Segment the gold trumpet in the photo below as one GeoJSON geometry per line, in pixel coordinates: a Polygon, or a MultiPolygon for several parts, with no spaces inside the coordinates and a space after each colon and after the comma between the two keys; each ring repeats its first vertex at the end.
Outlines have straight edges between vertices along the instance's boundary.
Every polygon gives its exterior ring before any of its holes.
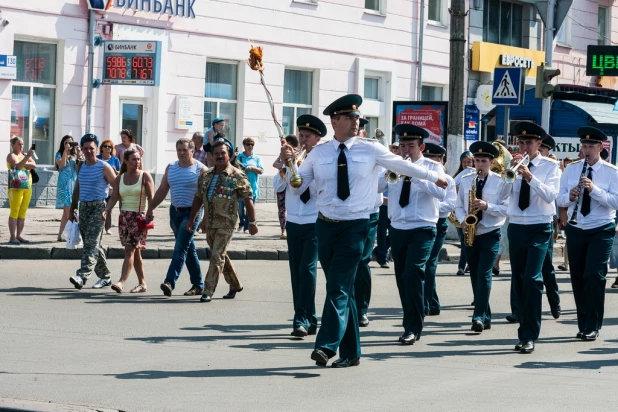
{"type": "Polygon", "coordinates": [[[476,233],[476,226],[478,223],[478,218],[472,205],[476,199],[476,183],[481,172],[479,169],[472,181],[471,188],[468,195],[468,213],[464,220],[467,226],[464,234],[465,238],[465,245],[469,247],[473,246],[476,233]]]}
{"type": "MultiPolygon", "coordinates": [[[[387,170],[384,175],[384,178],[388,184],[396,184],[399,182],[400,178],[401,177],[399,173],[393,171],[387,170]]],[[[408,154],[402,159],[407,161],[411,161],[411,160],[408,154]]]]}
{"type": "Polygon", "coordinates": [[[529,155],[526,153],[522,160],[512,167],[506,170],[502,173],[502,179],[503,179],[505,183],[512,184],[516,181],[517,171],[522,164],[524,164],[525,161],[529,161],[529,155]]]}
{"type": "MultiPolygon", "coordinates": [[[[286,161],[287,168],[290,168],[292,175],[290,179],[290,185],[295,188],[301,187],[302,183],[302,178],[295,171],[295,164],[296,162],[296,167],[300,166],[306,157],[307,153],[305,146],[303,145],[301,149],[294,158],[291,158],[286,161]]],[[[279,170],[280,176],[285,182],[286,178],[286,167],[279,170]]]]}

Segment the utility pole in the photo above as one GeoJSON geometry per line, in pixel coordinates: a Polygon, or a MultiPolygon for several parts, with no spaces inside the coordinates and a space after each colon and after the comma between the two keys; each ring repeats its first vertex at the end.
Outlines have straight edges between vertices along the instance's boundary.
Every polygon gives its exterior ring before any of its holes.
{"type": "Polygon", "coordinates": [[[449,108],[448,113],[447,148],[448,158],[447,171],[451,172],[455,171],[459,164],[459,156],[463,149],[463,131],[464,91],[466,90],[465,79],[465,67],[467,67],[465,47],[466,47],[465,28],[465,22],[467,14],[465,4],[465,0],[452,0],[450,11],[451,18],[450,23],[450,56],[449,79],[449,108]]]}
{"type": "Polygon", "coordinates": [[[92,131],[93,86],[94,74],[94,49],[95,27],[96,20],[95,19],[95,13],[93,9],[89,9],[89,35],[88,58],[88,76],[87,99],[86,122],[85,133],[91,133],[92,131]]]}
{"type": "MultiPolygon", "coordinates": [[[[552,67],[553,51],[554,27],[554,19],[557,0],[549,0],[547,3],[547,14],[544,37],[545,61],[545,67],[552,67]]],[[[546,132],[549,132],[550,124],[551,96],[542,100],[542,116],[541,125],[546,132]]]]}

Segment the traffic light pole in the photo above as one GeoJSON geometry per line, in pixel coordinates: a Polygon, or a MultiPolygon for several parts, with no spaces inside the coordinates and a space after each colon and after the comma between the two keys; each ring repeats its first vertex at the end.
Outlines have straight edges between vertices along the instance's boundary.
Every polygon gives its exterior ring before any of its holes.
{"type": "MultiPolygon", "coordinates": [[[[545,51],[545,67],[552,67],[553,51],[554,27],[554,18],[556,6],[558,0],[549,0],[547,6],[547,15],[545,31],[545,43],[544,47],[545,51]]],[[[541,125],[546,132],[549,132],[551,103],[551,96],[542,100],[542,114],[541,125]]]]}

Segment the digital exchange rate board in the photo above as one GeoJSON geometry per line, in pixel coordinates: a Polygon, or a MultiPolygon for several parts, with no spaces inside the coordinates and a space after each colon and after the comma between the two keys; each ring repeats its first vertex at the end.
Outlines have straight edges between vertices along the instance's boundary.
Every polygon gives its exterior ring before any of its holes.
{"type": "Polygon", "coordinates": [[[104,67],[103,84],[112,85],[127,85],[158,86],[160,75],[160,65],[161,43],[158,41],[106,41],[104,44],[104,67]]]}

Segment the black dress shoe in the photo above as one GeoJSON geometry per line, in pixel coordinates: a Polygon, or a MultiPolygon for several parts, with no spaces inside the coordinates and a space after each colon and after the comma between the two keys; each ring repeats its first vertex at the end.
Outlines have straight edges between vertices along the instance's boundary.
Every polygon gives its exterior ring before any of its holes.
{"type": "Polygon", "coordinates": [[[308,332],[308,335],[316,335],[317,333],[317,327],[313,326],[315,327],[310,327],[307,332],[308,332]]]}
{"type": "Polygon", "coordinates": [[[500,274],[500,269],[498,269],[494,267],[493,266],[492,271],[493,275],[495,276],[499,276],[500,274]]]}
{"type": "Polygon", "coordinates": [[[517,351],[521,351],[522,348],[524,344],[524,341],[520,341],[515,345],[514,350],[517,351]]]}
{"type": "Polygon", "coordinates": [[[436,316],[440,315],[440,310],[436,309],[432,309],[434,310],[430,310],[428,313],[429,316],[436,316]]]}
{"type": "Polygon", "coordinates": [[[552,317],[553,315],[554,319],[558,319],[560,317],[561,313],[561,306],[559,305],[555,306],[557,307],[551,308],[552,317]]]}
{"type": "Polygon", "coordinates": [[[420,339],[420,338],[421,337],[416,334],[410,332],[406,332],[399,338],[399,342],[403,344],[404,345],[413,345],[416,341],[420,339]]]}
{"type": "Polygon", "coordinates": [[[365,327],[369,325],[369,320],[366,314],[361,314],[359,317],[359,326],[361,327],[365,327]]]}
{"type": "Polygon", "coordinates": [[[484,330],[490,330],[491,328],[491,323],[485,323],[484,325],[483,323],[484,330]]]}
{"type": "Polygon", "coordinates": [[[308,335],[308,331],[302,326],[299,326],[294,328],[292,333],[291,334],[292,336],[299,337],[304,337],[308,335]]]}
{"type": "Polygon", "coordinates": [[[577,339],[583,339],[584,333],[585,332],[581,332],[581,331],[577,333],[576,336],[577,339]]]}
{"type": "Polygon", "coordinates": [[[244,288],[240,288],[240,289],[232,291],[229,291],[228,294],[224,295],[223,298],[224,299],[234,299],[237,293],[241,292],[243,289],[244,288]]]}
{"type": "Polygon", "coordinates": [[[211,302],[211,296],[204,294],[203,294],[200,299],[200,302],[211,302]]]}
{"type": "Polygon", "coordinates": [[[353,366],[358,366],[360,362],[360,358],[340,358],[338,359],[332,363],[332,367],[335,368],[345,368],[353,366]]]}
{"type": "Polygon", "coordinates": [[[519,323],[519,319],[518,316],[514,315],[508,315],[507,314],[506,319],[509,323],[519,323]]]}
{"type": "Polygon", "coordinates": [[[473,300],[470,305],[471,306],[475,306],[475,301],[473,300]]]}
{"type": "Polygon", "coordinates": [[[483,328],[483,323],[477,320],[476,320],[474,321],[473,321],[471,330],[472,330],[475,332],[479,333],[483,332],[484,326],[483,328]]]}
{"type": "Polygon", "coordinates": [[[524,354],[530,353],[534,351],[535,347],[535,345],[533,341],[529,340],[524,342],[521,348],[521,353],[524,354]]]}
{"type": "Polygon", "coordinates": [[[596,340],[599,335],[599,332],[595,330],[593,331],[588,331],[585,331],[582,336],[582,339],[586,341],[592,341],[596,340]]]}
{"type": "Polygon", "coordinates": [[[464,272],[465,273],[470,273],[470,270],[469,265],[466,265],[464,272]]]}
{"type": "Polygon", "coordinates": [[[329,359],[329,357],[322,349],[318,348],[313,351],[311,355],[311,359],[315,361],[317,366],[320,366],[325,367],[329,359]]]}

